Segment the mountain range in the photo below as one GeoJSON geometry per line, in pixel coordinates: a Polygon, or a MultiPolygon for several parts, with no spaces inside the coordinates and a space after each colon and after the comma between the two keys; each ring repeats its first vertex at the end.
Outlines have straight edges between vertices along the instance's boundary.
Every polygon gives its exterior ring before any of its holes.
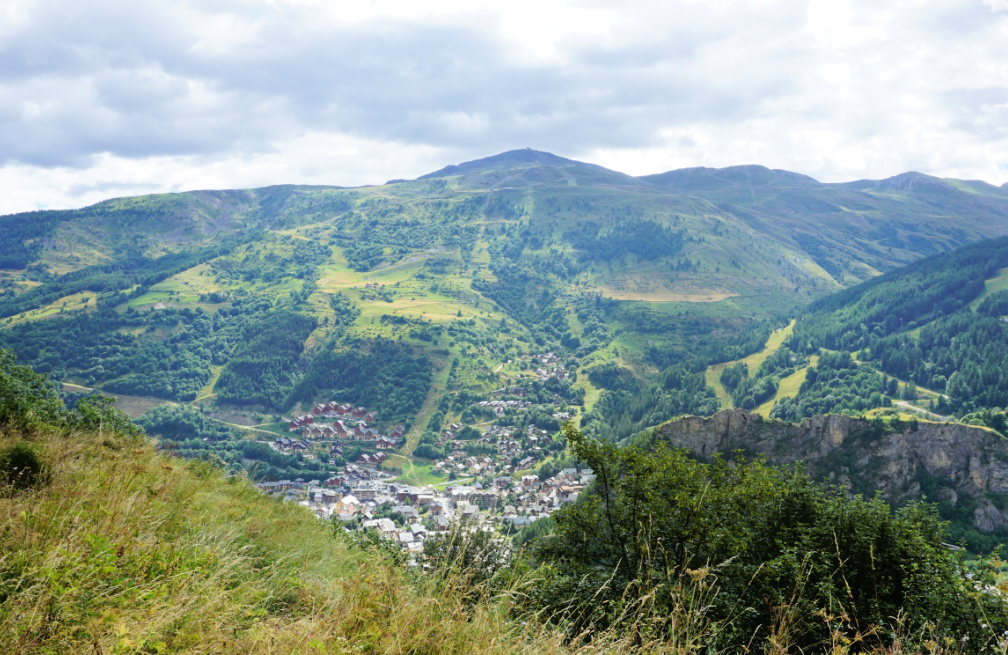
{"type": "MultiPolygon", "coordinates": [[[[913,406],[900,411],[962,415],[997,430],[1000,418],[984,415],[999,394],[978,394],[971,386],[989,374],[982,348],[951,356],[922,342],[919,360],[893,359],[908,329],[930,335],[930,323],[956,311],[979,332],[998,319],[999,304],[986,305],[976,321],[961,313],[1004,285],[1002,243],[980,250],[991,262],[973,267],[965,244],[1008,234],[1008,188],[907,172],[886,180],[825,184],[796,173],[755,166],[692,168],[636,177],[527,148],[444,168],[412,180],[355,188],[284,185],[249,190],[201,191],[114,199],[80,209],[0,216],[0,345],[74,392],[112,392],[155,433],[169,433],[204,449],[241,426],[275,436],[319,402],[351,403],[376,413],[381,431],[402,423],[409,429],[399,447],[402,463],[433,463],[451,449],[443,433],[474,426],[473,432],[553,430],[569,415],[590,434],[621,440],[681,413],[708,414],[731,404],[792,420],[823,411],[894,411],[890,397],[913,406]],[[921,299],[924,288],[948,288],[957,300],[940,313],[921,299]],[[843,344],[822,340],[833,324],[846,326],[843,344]],[[819,363],[820,347],[853,353],[861,364],[831,354],[819,363]],[[862,314],[874,330],[868,339],[858,332],[862,314]],[[888,305],[917,312],[886,316],[888,305]]],[[[523,439],[513,464],[539,465],[562,454],[523,439]]],[[[224,460],[245,467],[250,453],[222,445],[224,460]]],[[[288,473],[302,470],[284,459],[288,473]]]]}
{"type": "MultiPolygon", "coordinates": [[[[614,298],[647,300],[702,299],[733,295],[770,297],[787,309],[924,256],[1008,231],[1008,189],[979,182],[941,179],[910,172],[884,180],[825,185],[799,174],[749,165],[721,169],[689,168],[639,178],[534,150],[518,150],[442,169],[414,180],[363,188],[280,186],[240,191],[200,191],[111,200],[79,210],[19,214],[1,218],[0,265],[16,270],[32,265],[57,275],[87,266],[115,261],[126,255],[157,256],[203,245],[224,234],[251,228],[281,230],[313,225],[339,230],[349,213],[390,224],[427,219],[448,205],[466,201],[475,213],[491,208],[527,218],[525,226],[561,250],[577,249],[569,237],[573,229],[624,238],[627,219],[650,220],[685,234],[686,242],[674,256],[590,265],[587,284],[614,298]],[[676,258],[696,265],[689,270],[670,271],[668,263],[676,258]]],[[[419,250],[459,246],[441,237],[399,242],[390,243],[416,254],[419,250]]],[[[482,229],[489,224],[482,216],[473,221],[482,229]]]]}

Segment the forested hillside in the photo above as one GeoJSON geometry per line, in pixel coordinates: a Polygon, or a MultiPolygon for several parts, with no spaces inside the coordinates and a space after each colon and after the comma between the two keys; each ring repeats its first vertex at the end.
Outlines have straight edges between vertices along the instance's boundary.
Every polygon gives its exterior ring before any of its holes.
{"type": "MultiPolygon", "coordinates": [[[[261,432],[208,436],[192,422],[150,413],[147,426],[189,426],[186,449],[217,453],[234,467],[272,466],[266,457],[237,456],[241,440],[287,435],[289,422],[322,401],[362,406],[382,434],[402,423],[408,433],[396,447],[407,458],[422,440],[425,453],[447,455],[452,424],[520,436],[518,452],[499,455],[497,466],[559,466],[559,455],[530,441],[534,430],[555,430],[566,415],[593,435],[619,440],[681,413],[709,414],[727,403],[756,409],[777,401],[777,415],[797,417],[816,411],[863,411],[890,403],[892,378],[923,388],[943,387],[933,410],[966,413],[1004,406],[999,351],[978,355],[997,329],[999,296],[969,314],[957,314],[1005,264],[999,247],[982,246],[898,272],[902,296],[877,273],[1008,230],[1008,197],[1001,189],[922,177],[929,184],[866,183],[822,184],[803,176],[757,167],[684,170],[640,178],[526,149],[447,168],[415,180],[361,188],[279,186],[243,191],[207,191],[110,200],[85,209],[1,217],[0,342],[22,361],[70,386],[115,394],[137,415],[169,402],[182,403],[232,430],[254,426],[261,432]],[[770,335],[810,301],[817,303],[786,344],[751,370],[736,364],[711,378],[705,370],[761,352],[770,335]],[[856,360],[820,355],[819,348],[855,352],[856,360]],[[912,347],[902,348],[902,336],[921,325],[912,347]],[[827,294],[869,279],[863,290],[827,294]]],[[[314,463],[330,456],[320,448],[306,454],[314,463]]]]}
{"type": "Polygon", "coordinates": [[[1008,239],[1001,238],[973,244],[947,254],[934,256],[811,304],[810,311],[798,319],[787,345],[801,354],[826,350],[815,369],[810,369],[797,397],[778,403],[772,415],[787,419],[844,409],[862,410],[883,406],[882,396],[912,401],[925,398],[929,409],[1005,431],[1004,407],[1008,406],[1008,378],[1005,374],[1008,354],[1008,293],[1002,288],[1008,261],[1008,239]]]}

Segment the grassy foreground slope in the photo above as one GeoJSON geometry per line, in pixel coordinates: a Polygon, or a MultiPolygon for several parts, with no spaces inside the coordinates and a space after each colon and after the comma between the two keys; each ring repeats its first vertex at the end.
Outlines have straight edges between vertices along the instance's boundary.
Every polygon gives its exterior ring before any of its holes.
{"type": "Polygon", "coordinates": [[[669,448],[619,448],[564,429],[575,456],[598,473],[599,485],[553,515],[554,530],[532,530],[530,551],[516,555],[491,533],[462,528],[424,544],[429,570],[401,568],[402,557],[376,537],[349,538],[299,506],[261,496],[241,475],[228,477],[207,462],[165,456],[103,398],[91,398],[66,408],[41,376],[0,359],[0,653],[591,653],[882,652],[934,652],[985,653],[1008,648],[1008,606],[994,583],[999,561],[984,561],[966,578],[965,562],[943,546],[944,529],[932,510],[917,505],[893,514],[879,498],[869,501],[824,489],[800,472],[769,468],[762,461],[703,464],[669,448]]]}
{"type": "Polygon", "coordinates": [[[475,653],[564,652],[548,634],[528,635],[506,619],[503,602],[478,602],[464,607],[454,594],[408,583],[406,573],[375,553],[348,546],[306,510],[263,497],[243,479],[229,478],[207,464],[163,456],[143,437],[126,437],[105,432],[61,433],[48,427],[24,431],[7,428],[0,435],[0,452],[26,441],[49,465],[49,483],[38,489],[0,494],[0,653],[475,653]]]}

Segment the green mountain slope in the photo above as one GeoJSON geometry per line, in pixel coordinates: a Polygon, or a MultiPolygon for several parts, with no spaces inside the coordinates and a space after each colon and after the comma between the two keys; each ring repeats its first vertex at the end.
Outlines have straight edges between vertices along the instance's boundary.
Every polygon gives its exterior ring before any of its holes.
{"type": "Polygon", "coordinates": [[[703,388],[705,367],[761,350],[773,328],[808,302],[921,257],[1008,231],[1008,193],[992,186],[909,174],[881,182],[821,184],[805,176],[755,166],[677,171],[638,178],[541,152],[523,149],[443,169],[418,179],[362,188],[279,186],[239,191],[203,191],[111,200],[81,210],[0,216],[0,344],[12,348],[23,361],[66,382],[120,394],[195,404],[233,421],[248,422],[251,411],[273,416],[268,428],[324,399],[363,404],[378,412],[382,429],[416,419],[408,444],[453,422],[479,423],[478,402],[507,398],[512,387],[536,398],[521,418],[483,416],[483,426],[509,420],[515,430],[558,424],[552,417],[573,407],[590,432],[620,436],[683,411],[707,411],[717,399],[684,391],[703,388]],[[561,368],[544,369],[531,359],[550,353],[561,368]]]}
{"type": "MultiPolygon", "coordinates": [[[[1001,238],[974,243],[957,250],[930,257],[814,302],[798,319],[780,351],[790,355],[790,362],[809,354],[817,357],[817,364],[806,372],[797,393],[786,399],[780,397],[770,416],[792,420],[828,412],[858,412],[896,404],[913,411],[926,410],[1008,432],[1003,409],[1008,405],[1008,380],[1005,376],[1008,348],[1008,291],[1004,290],[1005,272],[1008,268],[1008,239],[1001,238]]],[[[766,378],[772,388],[774,371],[762,371],[743,376],[746,386],[759,386],[757,378],[766,378]]]]}

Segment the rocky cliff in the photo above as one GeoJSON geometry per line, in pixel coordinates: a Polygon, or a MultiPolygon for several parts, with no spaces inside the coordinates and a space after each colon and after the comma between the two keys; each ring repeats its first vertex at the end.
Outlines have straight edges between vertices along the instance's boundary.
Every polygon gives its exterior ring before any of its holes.
{"type": "Polygon", "coordinates": [[[728,409],[708,418],[687,416],[656,427],[649,437],[689,450],[701,458],[741,451],[750,456],[763,454],[770,464],[785,465],[803,461],[807,472],[815,478],[825,477],[855,493],[873,495],[877,490],[894,505],[921,498],[940,503],[944,517],[970,520],[975,528],[984,533],[1008,532],[1008,441],[992,431],[954,423],[898,423],[837,415],[817,416],[794,425],[764,418],[740,409],[728,409]]]}

